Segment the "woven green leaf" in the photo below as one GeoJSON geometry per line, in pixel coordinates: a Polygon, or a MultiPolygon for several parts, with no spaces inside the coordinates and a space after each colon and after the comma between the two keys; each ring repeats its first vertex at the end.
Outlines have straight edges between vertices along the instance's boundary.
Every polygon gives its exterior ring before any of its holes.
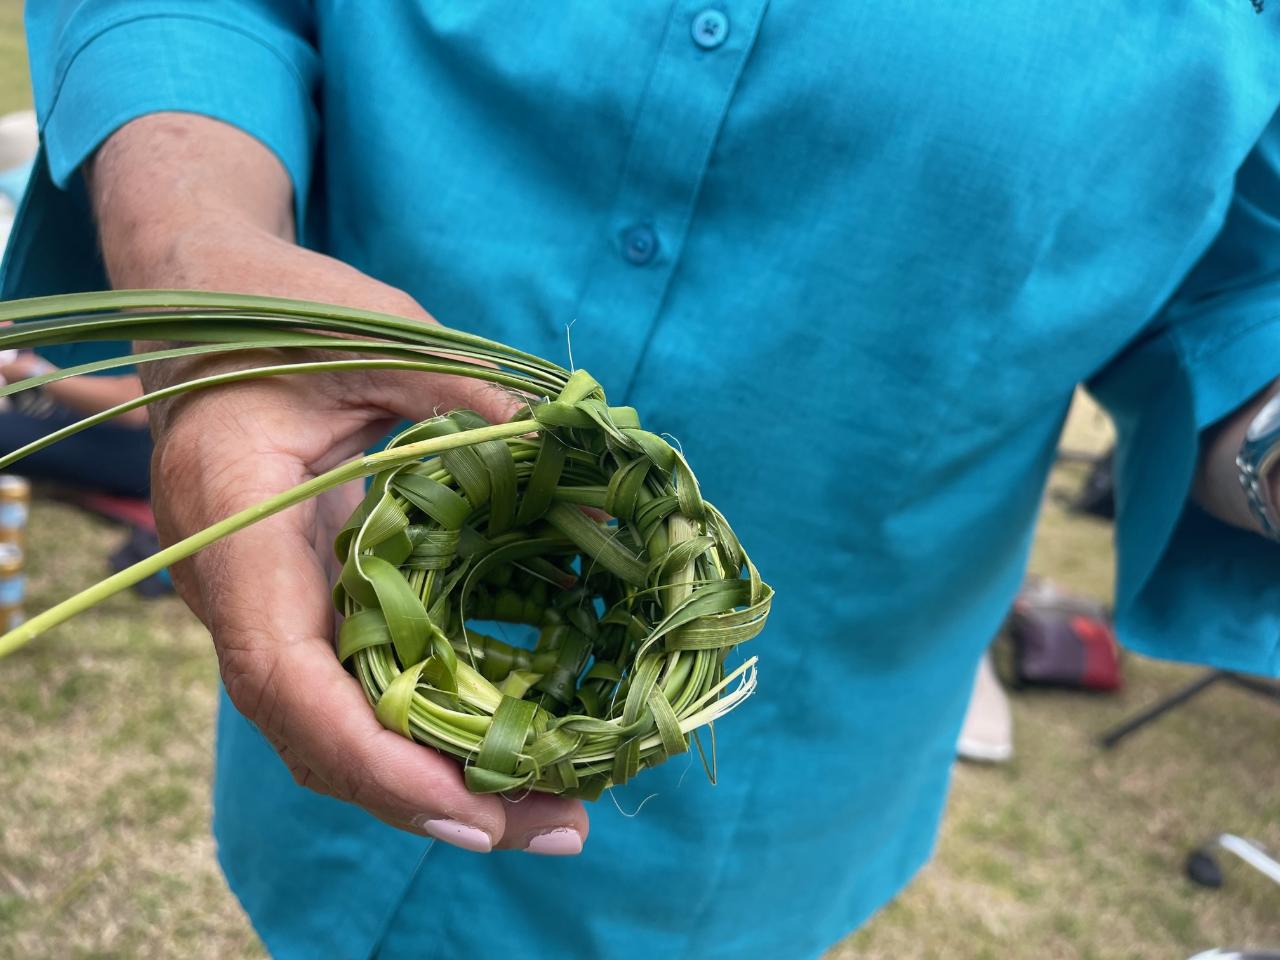
{"type": "MultiPolygon", "coordinates": [[[[45,612],[0,638],[0,656],[75,614],[230,533],[354,478],[371,477],[368,494],[334,542],[342,567],[333,598],[342,616],[336,654],[358,678],[381,724],[460,759],[470,788],[477,793],[534,790],[591,798],[688,748],[690,735],[732,709],[755,690],[755,659],[726,668],[732,649],[759,634],[773,597],[726,520],[703,496],[685,457],[657,434],[644,429],[634,408],[609,406],[603,388],[584,370],[571,373],[545,360],[460,331],[321,304],[229,295],[163,291],[88,294],[0,304],[0,321],[24,321],[0,334],[0,349],[90,340],[151,339],[186,344],[134,355],[139,364],[198,354],[271,348],[288,361],[200,377],[86,419],[1,458],[0,469],[79,430],[162,397],[267,376],[376,368],[453,374],[489,381],[518,395],[525,409],[513,423],[490,425],[472,411],[455,411],[402,430],[385,451],[352,461],[214,525],[45,612]],[[469,627],[468,620],[501,620],[537,631],[533,648],[512,644],[469,627]],[[582,508],[606,511],[604,521],[582,508]]],[[[119,366],[113,359],[5,386],[2,397],[55,379],[119,366]]]]}

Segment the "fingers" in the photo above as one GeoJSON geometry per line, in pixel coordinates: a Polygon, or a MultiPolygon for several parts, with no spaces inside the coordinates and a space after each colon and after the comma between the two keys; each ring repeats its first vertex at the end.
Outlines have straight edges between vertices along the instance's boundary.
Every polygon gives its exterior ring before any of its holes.
{"type": "Polygon", "coordinates": [[[492,383],[456,376],[430,375],[408,372],[377,370],[361,379],[363,399],[400,417],[416,422],[459,409],[469,409],[478,413],[491,423],[504,423],[525,406],[525,401],[517,394],[492,383]]]}
{"type": "Polygon", "coordinates": [[[498,846],[544,855],[569,856],[580,853],[589,831],[589,818],[581,801],[538,793],[530,793],[517,800],[507,799],[505,808],[506,820],[504,837],[498,846]]]}
{"type": "Polygon", "coordinates": [[[282,754],[300,784],[359,805],[394,826],[433,837],[468,850],[486,852],[497,847],[553,855],[579,854],[588,832],[587,814],[579,801],[534,794],[515,802],[468,792],[457,761],[383,728],[376,720],[357,681],[338,664],[329,641],[328,616],[313,616],[297,597],[327,598],[328,583],[303,531],[264,529],[259,536],[240,536],[220,561],[222,574],[255,585],[263,607],[251,611],[233,604],[213,613],[224,679],[231,699],[273,741],[283,745],[282,754]]]}
{"type": "Polygon", "coordinates": [[[214,561],[197,568],[204,579],[205,612],[213,630],[225,684],[233,703],[273,741],[287,748],[282,751],[298,782],[361,806],[388,823],[481,852],[490,850],[506,833],[506,817],[502,802],[494,796],[475,796],[466,790],[458,763],[380,726],[356,681],[338,664],[331,643],[331,618],[326,610],[329,583],[306,535],[283,516],[229,538],[214,561]]]}
{"type": "MultiPolygon", "coordinates": [[[[235,706],[274,744],[299,784],[356,804],[390,824],[481,853],[502,847],[557,853],[577,853],[586,834],[586,818],[580,803],[546,797],[514,805],[496,796],[471,794],[466,788],[458,762],[380,726],[357,681],[338,663],[332,646],[333,622],[329,599],[330,577],[325,561],[332,532],[326,514],[330,504],[312,500],[218,542],[185,565],[179,581],[213,634],[226,689],[235,706]]],[[[161,498],[167,528],[180,536],[301,480],[302,468],[287,457],[258,455],[237,462],[226,450],[222,467],[206,446],[197,459],[198,468],[176,472],[197,488],[175,497],[171,486],[161,498]]]]}
{"type": "Polygon", "coordinates": [[[458,762],[379,726],[357,682],[339,666],[320,619],[308,615],[303,604],[278,602],[281,597],[327,596],[327,584],[318,564],[308,562],[306,536],[283,529],[264,531],[264,537],[241,537],[221,563],[230,576],[250,578],[269,607],[246,618],[242,607],[215,614],[224,680],[232,700],[270,739],[286,746],[282,753],[300,784],[359,805],[395,827],[427,835],[478,853],[498,847],[555,855],[580,853],[589,826],[581,802],[534,794],[516,803],[467,791],[458,762]]]}
{"type": "MultiPolygon", "coordinates": [[[[332,538],[361,492],[355,488],[303,503],[218,542],[174,571],[181,593],[213,633],[226,690],[234,703],[274,744],[299,784],[356,804],[392,825],[482,853],[498,847],[561,855],[579,852],[587,833],[587,815],[579,802],[538,795],[514,804],[497,796],[470,794],[457,761],[380,726],[357,681],[338,663],[332,644],[331,571],[326,569],[332,538]]],[[[357,442],[379,420],[378,409],[418,418],[465,406],[498,423],[508,418],[519,402],[493,386],[452,377],[377,374],[340,403],[307,384],[264,383],[189,405],[162,428],[157,445],[154,489],[157,513],[166,541],[180,538],[296,484],[323,467],[321,459],[357,442]]]]}
{"type": "Polygon", "coordinates": [[[460,407],[472,410],[482,415],[485,419],[494,424],[507,422],[526,405],[526,400],[519,395],[490,382],[449,377],[444,378],[456,385],[454,394],[460,407]]]}

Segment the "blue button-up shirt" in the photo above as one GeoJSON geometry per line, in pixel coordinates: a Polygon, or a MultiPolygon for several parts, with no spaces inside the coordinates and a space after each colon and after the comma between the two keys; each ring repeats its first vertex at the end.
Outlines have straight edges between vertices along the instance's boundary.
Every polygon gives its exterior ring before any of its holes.
{"type": "Polygon", "coordinates": [[[1020,0],[977,5],[736,0],[534,5],[255,0],[48,0],[27,12],[45,161],[24,208],[2,288],[6,297],[102,284],[76,168],[120,124],[151,110],[186,110],[221,118],[262,139],[290,172],[304,241],[413,294],[442,321],[566,361],[565,326],[572,321],[572,355],[656,430],[672,433],[779,593],[772,621],[752,651],[761,657],[760,694],[718,727],[719,785],[678,759],[593,806],[593,833],[580,859],[472,855],[394,831],[353,808],[296,789],[266,743],[230,708],[220,714],[215,826],[226,876],[277,957],[791,958],[816,955],[887,900],[929,856],[973,669],[1018,585],[1036,510],[1074,384],[1090,380],[1120,425],[1117,616],[1130,647],[1252,671],[1280,671],[1280,564],[1272,544],[1217,524],[1186,504],[1200,433],[1280,373],[1280,12],[1256,16],[1248,0],[1102,5],[1020,0]]]}

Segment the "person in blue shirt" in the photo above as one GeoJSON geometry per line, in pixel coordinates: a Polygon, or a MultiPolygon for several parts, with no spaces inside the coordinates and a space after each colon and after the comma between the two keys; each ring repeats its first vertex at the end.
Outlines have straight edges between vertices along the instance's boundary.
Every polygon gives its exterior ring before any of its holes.
{"type": "MultiPolygon", "coordinates": [[[[717,727],[720,781],[712,787],[675,760],[591,807],[547,796],[516,803],[466,794],[456,764],[383,730],[331,653],[325,544],[352,501],[346,494],[285,513],[216,547],[176,572],[183,594],[212,631],[229,700],[219,715],[214,827],[225,875],[276,957],[794,958],[816,956],[892,897],[930,855],[973,668],[1020,582],[1037,506],[1074,385],[1086,380],[1119,425],[1117,621],[1131,649],[1259,673],[1280,671],[1280,556],[1248,510],[1231,458],[1280,365],[1280,18],[1243,0],[1097,7],[1029,0],[978,5],[676,0],[652,4],[342,3],[335,0],[50,0],[27,8],[42,153],[3,274],[3,297],[114,286],[220,289],[326,300],[443,322],[563,360],[570,321],[574,360],[682,448],[778,593],[774,616],[752,651],[760,656],[759,695],[717,727]]],[[[170,537],[192,530],[360,451],[397,419],[460,404],[501,416],[495,396],[448,381],[377,374],[243,385],[156,410],[156,508],[170,537]]],[[[151,384],[190,372],[168,367],[151,384]]]]}

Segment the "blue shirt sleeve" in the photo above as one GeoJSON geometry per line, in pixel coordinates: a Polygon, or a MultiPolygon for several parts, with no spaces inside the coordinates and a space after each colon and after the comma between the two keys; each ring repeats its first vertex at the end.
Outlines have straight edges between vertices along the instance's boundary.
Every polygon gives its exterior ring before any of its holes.
{"type": "Polygon", "coordinates": [[[1277,113],[1236,176],[1234,191],[1220,232],[1141,341],[1133,345],[1097,377],[1090,387],[1117,422],[1117,624],[1127,646],[1152,655],[1271,675],[1280,674],[1280,545],[1212,519],[1188,500],[1203,431],[1238,408],[1280,374],[1280,117],[1277,113]]]}
{"type": "MultiPolygon", "coordinates": [[[[312,40],[314,29],[310,0],[47,0],[27,6],[26,18],[33,87],[41,134],[40,152],[0,268],[0,299],[36,296],[107,288],[88,199],[77,169],[110,134],[132,119],[157,111],[182,111],[205,115],[233,125],[260,140],[278,156],[292,180],[298,233],[301,237],[319,120],[313,100],[321,68],[312,40]]],[[[42,350],[54,363],[65,366],[127,352],[127,343],[90,343],[42,350]]]]}
{"type": "Polygon", "coordinates": [[[61,0],[28,5],[27,23],[33,87],[48,169],[55,186],[64,187],[84,160],[119,126],[146,113],[175,110],[202,114],[232,124],[260,140],[277,155],[290,174],[299,208],[308,193],[318,122],[313,96],[319,82],[319,58],[312,44],[311,4],[305,0],[61,0]]]}

